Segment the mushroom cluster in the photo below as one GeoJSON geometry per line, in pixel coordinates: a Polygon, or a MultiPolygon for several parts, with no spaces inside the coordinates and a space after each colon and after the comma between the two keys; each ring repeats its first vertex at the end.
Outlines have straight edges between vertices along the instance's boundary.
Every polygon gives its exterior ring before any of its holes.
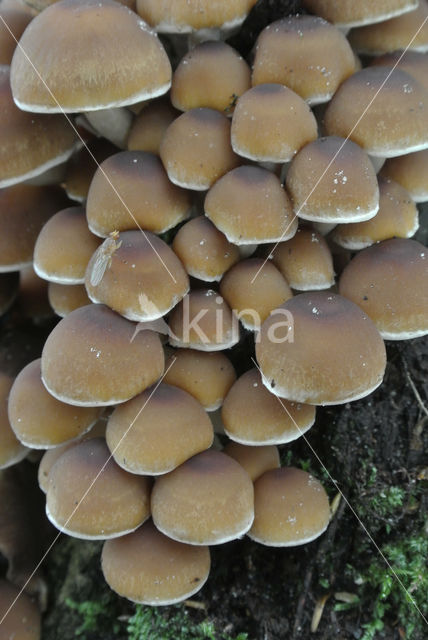
{"type": "MultiPolygon", "coordinates": [[[[28,363],[16,377],[0,370],[0,470],[24,459],[32,449],[45,450],[39,469],[39,485],[46,494],[46,515],[57,529],[77,538],[104,540],[101,562],[106,581],[115,592],[135,602],[164,606],[188,598],[201,588],[210,574],[210,547],[246,535],[269,547],[306,544],[326,531],[331,515],[327,492],[316,478],[303,470],[281,465],[281,447],[304,435],[316,421],[316,406],[347,403],[370,395],[382,382],[386,364],[385,340],[411,339],[428,333],[428,253],[413,237],[419,227],[417,203],[428,200],[428,33],[423,29],[411,39],[428,10],[427,0],[351,1],[303,0],[307,14],[281,18],[260,31],[249,61],[223,40],[239,29],[256,0],[210,1],[27,0],[14,11],[0,4],[0,220],[1,313],[8,312],[30,268],[33,288],[48,298],[53,312],[60,318],[45,342],[41,357],[28,363]],[[13,53],[9,28],[19,42],[13,53]],[[358,54],[372,56],[361,64],[358,54]]],[[[0,584],[0,611],[11,594],[11,587],[0,584]]],[[[40,321],[39,302],[31,316],[40,321]]]]}

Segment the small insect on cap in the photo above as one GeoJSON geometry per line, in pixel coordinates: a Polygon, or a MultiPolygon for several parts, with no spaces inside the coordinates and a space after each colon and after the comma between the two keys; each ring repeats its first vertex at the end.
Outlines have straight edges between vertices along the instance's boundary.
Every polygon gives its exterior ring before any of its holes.
{"type": "Polygon", "coordinates": [[[130,320],[143,322],[159,319],[169,311],[185,296],[189,289],[189,281],[187,273],[177,256],[167,244],[158,237],[148,232],[142,232],[138,230],[111,234],[99,248],[89,262],[86,274],[86,286],[89,297],[94,302],[107,304],[111,308],[130,320]]]}
{"type": "Polygon", "coordinates": [[[162,374],[164,367],[164,356],[160,340],[154,331],[135,331],[135,325],[103,305],[92,304],[73,311],[59,322],[49,336],[43,349],[41,366],[43,382],[50,393],[60,401],[81,406],[94,406],[111,405],[123,402],[136,395],[155,382],[162,374]]]}
{"type": "Polygon", "coordinates": [[[208,546],[194,546],[172,540],[156,529],[151,519],[133,533],[104,543],[101,560],[104,577],[110,588],[121,596],[138,603],[154,606],[174,604],[191,597],[201,589],[208,577],[210,569],[210,554],[208,546]]]}

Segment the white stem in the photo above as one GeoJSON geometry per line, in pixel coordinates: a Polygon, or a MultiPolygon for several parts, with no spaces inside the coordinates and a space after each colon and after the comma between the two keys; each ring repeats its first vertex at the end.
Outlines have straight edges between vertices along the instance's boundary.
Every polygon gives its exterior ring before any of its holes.
{"type": "Polygon", "coordinates": [[[98,134],[102,136],[120,148],[125,150],[127,140],[133,117],[131,112],[126,107],[112,108],[95,111],[85,112],[85,116],[91,126],[96,130],[98,134]]]}

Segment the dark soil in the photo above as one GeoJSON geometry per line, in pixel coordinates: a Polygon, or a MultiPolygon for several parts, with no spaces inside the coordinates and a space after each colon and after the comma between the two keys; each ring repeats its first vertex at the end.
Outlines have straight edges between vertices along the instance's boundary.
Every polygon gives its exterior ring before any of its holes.
{"type": "MultiPolygon", "coordinates": [[[[254,543],[247,538],[212,549],[212,573],[206,585],[192,600],[203,608],[183,607],[190,621],[210,620],[215,624],[216,638],[235,637],[240,632],[246,632],[251,640],[295,640],[308,638],[354,640],[363,637],[365,626],[377,616],[377,601],[385,602],[384,627],[371,637],[393,640],[408,638],[422,640],[424,627],[411,605],[404,609],[405,596],[392,577],[393,591],[381,599],[378,586],[367,578],[374,563],[388,576],[388,570],[378,551],[388,543],[400,548],[404,540],[426,534],[426,495],[422,492],[427,478],[426,433],[428,398],[428,339],[387,344],[388,364],[384,384],[368,398],[343,406],[318,409],[316,424],[303,439],[280,449],[284,464],[302,466],[322,480],[332,500],[341,491],[344,496],[326,533],[307,546],[285,549],[268,548],[254,543]],[[310,632],[312,615],[324,596],[326,601],[316,633],[310,632]],[[358,598],[357,602],[345,604],[336,595],[344,592],[358,598]],[[391,487],[400,491],[398,503],[389,499],[391,487]],[[408,622],[416,620],[414,628],[408,622]]],[[[48,608],[44,617],[43,640],[70,640],[80,635],[88,640],[127,640],[125,618],[135,613],[134,605],[113,595],[104,582],[99,563],[101,543],[79,541],[61,535],[42,564],[50,592],[48,608]],[[98,603],[101,608],[94,629],[84,632],[81,626],[85,616],[72,603],[98,603]]],[[[50,326],[29,327],[27,322],[16,328],[17,318],[11,315],[3,323],[0,345],[0,364],[19,370],[25,362],[37,357],[50,326]],[[25,350],[12,348],[15,343],[25,350]]],[[[260,0],[238,36],[230,42],[247,56],[259,31],[271,21],[299,10],[299,1],[260,0]]],[[[249,351],[236,348],[235,359],[241,371],[251,367],[249,351]]],[[[177,607],[165,607],[161,613],[167,618],[176,614],[177,607]]],[[[417,584],[410,587],[415,598],[418,593],[417,584]]],[[[151,640],[150,632],[138,640],[151,640]]],[[[421,231],[419,239],[426,240],[426,231],[421,231]]],[[[0,563],[0,573],[5,572],[7,565],[0,563]]]]}

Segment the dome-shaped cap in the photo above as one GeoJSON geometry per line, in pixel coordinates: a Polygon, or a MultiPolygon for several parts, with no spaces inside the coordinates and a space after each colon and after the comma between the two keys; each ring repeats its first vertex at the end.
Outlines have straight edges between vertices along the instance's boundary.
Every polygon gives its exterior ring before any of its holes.
{"type": "Polygon", "coordinates": [[[397,238],[388,240],[365,249],[355,256],[343,272],[339,284],[340,293],[360,306],[375,324],[384,339],[393,340],[409,339],[425,335],[428,331],[428,249],[415,240],[397,238]]]}
{"type": "Polygon", "coordinates": [[[187,33],[201,29],[206,29],[222,27],[227,29],[237,27],[243,22],[256,0],[199,0],[195,2],[187,0],[148,0],[137,0],[137,10],[140,16],[151,25],[155,27],[158,32],[165,33],[187,33]]]}
{"type": "Polygon", "coordinates": [[[380,172],[381,176],[389,178],[398,183],[408,191],[414,202],[424,202],[428,201],[428,149],[421,151],[392,158],[387,159],[380,172]]]}
{"type": "Polygon", "coordinates": [[[9,76],[9,67],[0,66],[0,109],[2,116],[0,120],[0,135],[2,142],[0,149],[0,188],[4,188],[43,174],[47,170],[64,162],[70,157],[77,145],[77,138],[75,132],[66,119],[59,115],[44,116],[25,113],[19,109],[13,101],[9,76]]]}
{"type": "Polygon", "coordinates": [[[412,76],[422,85],[428,89],[428,57],[423,53],[410,50],[404,52],[399,50],[392,53],[389,53],[382,56],[373,58],[370,66],[386,66],[390,68],[394,67],[402,70],[408,73],[412,76]]]}
{"type": "Polygon", "coordinates": [[[83,441],[65,451],[50,470],[47,494],[46,513],[52,524],[61,531],[75,537],[86,539],[105,539],[119,536],[134,530],[150,516],[150,494],[151,484],[149,478],[132,475],[121,469],[111,457],[105,441],[100,437],[83,441]]]}
{"type": "Polygon", "coordinates": [[[20,40],[20,46],[15,52],[11,67],[11,81],[14,100],[22,110],[37,112],[79,112],[132,104],[167,92],[171,82],[171,66],[165,51],[157,36],[134,12],[112,0],[63,0],[49,7],[33,19],[20,40]],[[68,25],[66,30],[58,28],[58,24],[68,25]]]}
{"type": "Polygon", "coordinates": [[[134,119],[129,132],[127,144],[128,151],[141,151],[150,152],[158,155],[161,141],[165,132],[168,127],[179,114],[177,110],[173,108],[168,98],[162,98],[152,101],[145,105],[141,111],[134,119]]]}
{"type": "Polygon", "coordinates": [[[33,17],[21,4],[13,2],[18,6],[14,7],[13,5],[6,7],[1,6],[0,11],[1,20],[0,21],[0,65],[10,65],[17,41],[19,40],[26,27],[33,17]]]}
{"type": "Polygon", "coordinates": [[[287,173],[286,184],[293,202],[294,211],[300,218],[317,222],[335,223],[365,220],[374,216],[378,210],[379,196],[375,170],[367,154],[354,142],[335,136],[321,138],[305,146],[297,155],[292,162],[287,173]]]}
{"type": "Polygon", "coordinates": [[[174,541],[157,530],[150,520],[136,531],[126,536],[106,541],[103,547],[101,563],[104,576],[110,588],[121,596],[138,603],[154,606],[174,604],[191,597],[200,590],[208,578],[210,567],[210,555],[209,548],[205,546],[193,546],[174,541]]]}
{"type": "Polygon", "coordinates": [[[173,250],[180,259],[189,275],[206,282],[219,281],[225,272],[240,259],[240,253],[238,247],[229,242],[223,233],[217,229],[213,223],[204,216],[193,218],[181,227],[174,239],[172,246],[173,250]]]}
{"type": "Polygon", "coordinates": [[[34,269],[38,276],[49,281],[64,284],[83,284],[88,263],[92,255],[100,244],[100,240],[89,231],[87,224],[85,212],[82,207],[69,207],[58,212],[44,225],[37,239],[34,251],[34,269]]]}
{"type": "Polygon", "coordinates": [[[167,383],[185,390],[197,399],[207,411],[215,411],[222,405],[223,400],[236,378],[236,374],[233,366],[229,359],[222,353],[200,351],[192,349],[177,349],[166,362],[165,366],[166,374],[163,380],[167,383]]]}
{"type": "Polygon", "coordinates": [[[251,369],[245,373],[235,382],[225,399],[222,409],[222,418],[226,434],[235,442],[252,446],[282,444],[295,440],[308,430],[315,422],[315,406],[284,400],[279,401],[263,384],[260,373],[257,369],[251,369]]]}
{"type": "Polygon", "coordinates": [[[43,226],[53,214],[63,207],[67,201],[61,190],[51,187],[43,187],[20,184],[0,190],[0,226],[2,231],[0,235],[0,272],[6,272],[17,271],[32,263],[34,247],[39,233],[43,226]]]}
{"type": "Polygon", "coordinates": [[[28,453],[29,449],[20,443],[12,429],[8,416],[8,398],[14,379],[5,373],[0,372],[0,470],[8,467],[21,461],[28,453]]]}
{"type": "Polygon", "coordinates": [[[328,289],[335,283],[332,255],[327,243],[321,234],[311,228],[299,228],[293,238],[284,242],[280,242],[274,249],[271,255],[274,264],[293,289],[301,291],[328,289]]]}
{"type": "Polygon", "coordinates": [[[152,331],[140,331],[135,334],[135,325],[103,305],[92,304],[77,309],[61,320],[56,326],[47,339],[43,350],[41,366],[43,383],[52,395],[63,402],[83,406],[94,406],[118,404],[131,398],[152,384],[161,376],[164,366],[164,357],[161,343],[157,334],[152,331]]]}
{"type": "Polygon", "coordinates": [[[172,539],[196,545],[220,544],[241,536],[249,529],[253,521],[253,485],[246,471],[234,460],[225,454],[215,450],[209,450],[195,456],[170,473],[156,479],[152,494],[152,517],[157,528],[172,539]]]}
{"type": "Polygon", "coordinates": [[[162,233],[170,229],[189,216],[191,205],[189,193],[170,182],[159,158],[151,153],[140,151],[125,151],[110,156],[100,165],[95,173],[89,188],[86,208],[88,224],[92,232],[104,238],[113,231],[131,230],[138,228],[157,233],[162,233]]]}
{"type": "Polygon", "coordinates": [[[377,55],[388,52],[392,52],[398,49],[408,49],[423,52],[428,51],[428,27],[427,23],[428,11],[428,3],[424,0],[419,0],[419,4],[411,11],[397,17],[378,23],[353,29],[349,35],[350,44],[357,52],[372,55],[377,55]]]}
{"type": "Polygon", "coordinates": [[[266,169],[255,166],[246,165],[232,170],[217,181],[210,189],[205,199],[204,207],[206,216],[213,222],[218,229],[224,233],[230,242],[239,245],[265,243],[274,242],[287,239],[293,236],[297,228],[297,220],[293,213],[290,200],[278,177],[266,169]]]}
{"type": "Polygon", "coordinates": [[[1,635],[4,640],[41,640],[41,615],[37,606],[25,592],[21,592],[21,589],[12,584],[7,581],[2,579],[0,582],[0,610],[1,630],[1,635]]]}
{"type": "Polygon", "coordinates": [[[349,137],[371,155],[381,157],[392,157],[424,149],[428,146],[428,91],[406,72],[399,69],[392,71],[386,67],[368,67],[356,73],[345,81],[338,90],[326,110],[324,121],[327,134],[345,137],[349,137]]]}
{"type": "Polygon", "coordinates": [[[15,434],[24,445],[36,449],[45,449],[55,447],[65,442],[80,437],[92,427],[98,418],[100,412],[98,408],[72,406],[59,401],[49,394],[42,382],[41,378],[40,359],[37,359],[26,366],[16,378],[9,394],[8,409],[9,419],[15,434]]]}
{"type": "Polygon", "coordinates": [[[174,252],[164,241],[150,233],[137,230],[123,232],[114,237],[108,237],[94,254],[87,267],[85,284],[90,299],[94,302],[105,304],[125,317],[134,321],[146,321],[158,319],[171,310],[189,290],[189,281],[186,271],[174,252]]]}
{"type": "Polygon", "coordinates": [[[188,294],[173,310],[169,318],[170,338],[170,345],[180,347],[188,347],[203,351],[214,351],[227,349],[235,345],[239,340],[239,323],[233,315],[229,306],[219,294],[213,290],[197,289],[188,294]]]}
{"type": "Polygon", "coordinates": [[[290,467],[266,471],[255,483],[255,517],[253,525],[248,533],[249,537],[263,545],[280,547],[287,546],[294,546],[310,542],[315,539],[325,531],[329,523],[330,513],[328,497],[320,482],[310,474],[300,469],[290,467]]]}
{"type": "Polygon", "coordinates": [[[220,292],[246,329],[254,331],[259,331],[261,324],[273,310],[292,297],[292,292],[287,282],[275,266],[261,258],[249,258],[240,262],[231,268],[224,276],[220,284],[220,292]]]}
{"type": "Polygon", "coordinates": [[[328,101],[342,82],[355,71],[355,62],[352,50],[344,35],[332,25],[318,17],[301,15],[283,18],[267,26],[260,34],[256,43],[252,77],[252,86],[264,83],[279,83],[290,88],[310,104],[316,104],[328,101]]]}
{"type": "Polygon", "coordinates": [[[280,163],[288,162],[305,144],[317,138],[317,125],[314,115],[303,99],[295,92],[281,84],[267,83],[258,85],[247,91],[239,98],[232,119],[231,135],[232,147],[237,154],[246,158],[259,162],[267,162],[280,163]]]}
{"type": "Polygon", "coordinates": [[[358,306],[342,296],[325,292],[302,293],[290,299],[270,316],[262,326],[260,337],[256,344],[256,356],[262,372],[264,385],[276,395],[298,402],[325,405],[346,403],[366,396],[379,386],[382,381],[386,364],[385,346],[377,329],[369,318],[358,306]]]}
{"type": "Polygon", "coordinates": [[[264,473],[268,470],[280,467],[280,462],[279,451],[277,447],[273,445],[259,446],[248,446],[235,442],[229,442],[222,451],[237,461],[247,472],[253,482],[264,473]]]}
{"type": "Polygon", "coordinates": [[[368,221],[356,223],[338,225],[332,233],[333,240],[342,247],[352,250],[359,250],[386,239],[396,237],[407,238],[413,236],[419,227],[418,210],[407,190],[397,183],[387,178],[379,177],[379,188],[380,196],[378,213],[368,221]]]}
{"type": "Polygon", "coordinates": [[[250,71],[248,64],[232,47],[222,41],[208,41],[202,43],[189,51],[181,60],[173,75],[171,90],[171,102],[178,110],[185,111],[193,108],[204,107],[216,109],[228,115],[232,114],[237,99],[251,86],[250,71]]]}
{"type": "Polygon", "coordinates": [[[118,148],[104,138],[95,138],[95,139],[87,141],[85,145],[70,157],[66,167],[63,185],[68,197],[72,200],[79,203],[86,201],[90,184],[94,174],[100,164],[108,157],[116,153],[118,148]]]}
{"type": "Polygon", "coordinates": [[[233,152],[230,140],[230,121],[225,115],[213,109],[207,108],[194,108],[184,113],[174,120],[167,129],[160,145],[160,156],[170,179],[174,184],[197,191],[203,191],[207,189],[220,177],[240,163],[238,156],[233,152]]]}
{"type": "Polygon", "coordinates": [[[91,304],[84,285],[66,285],[50,282],[48,286],[48,294],[49,304],[57,315],[61,317],[64,317],[76,309],[91,304]]]}
{"type": "Polygon", "coordinates": [[[303,0],[303,6],[308,10],[322,17],[340,27],[352,27],[375,23],[387,20],[417,8],[418,0],[358,0],[356,3],[355,0],[303,0]]]}
{"type": "Polygon", "coordinates": [[[206,412],[200,403],[186,391],[162,382],[154,389],[149,388],[134,398],[115,409],[108,422],[106,434],[107,443],[114,458],[121,467],[135,474],[157,475],[166,473],[171,471],[194,455],[209,448],[213,441],[213,428],[206,412]]]}

